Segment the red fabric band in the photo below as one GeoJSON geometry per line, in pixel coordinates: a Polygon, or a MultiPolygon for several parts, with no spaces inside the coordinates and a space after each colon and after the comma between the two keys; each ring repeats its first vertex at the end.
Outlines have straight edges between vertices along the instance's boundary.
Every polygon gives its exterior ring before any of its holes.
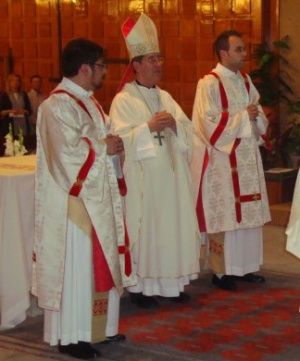
{"type": "Polygon", "coordinates": [[[126,19],[121,28],[122,33],[125,38],[126,38],[135,25],[136,23],[133,19],[129,17],[129,18],[126,19]]]}
{"type": "Polygon", "coordinates": [[[237,167],[236,152],[235,152],[237,147],[240,143],[240,139],[236,139],[230,155],[229,157],[231,169],[232,177],[232,181],[235,199],[236,218],[238,223],[240,223],[242,218],[241,211],[241,206],[240,202],[236,201],[240,198],[239,175],[238,177],[237,167]]]}
{"type": "Polygon", "coordinates": [[[218,74],[214,72],[211,72],[208,74],[212,75],[219,80],[219,86],[221,101],[222,107],[224,112],[228,110],[228,101],[226,93],[224,87],[220,78],[218,74]]]}
{"type": "Polygon", "coordinates": [[[115,286],[111,273],[104,254],[99,240],[94,228],[92,228],[92,251],[93,263],[94,279],[95,291],[100,292],[104,292],[108,291],[115,286]]]}
{"type": "Polygon", "coordinates": [[[219,87],[220,93],[221,103],[223,111],[221,115],[221,118],[217,127],[210,139],[210,142],[212,146],[214,146],[226,127],[228,122],[229,117],[228,110],[228,101],[226,93],[223,85],[220,78],[217,73],[213,72],[208,73],[212,75],[219,80],[219,87]]]}
{"type": "Polygon", "coordinates": [[[123,177],[121,178],[117,178],[118,185],[120,194],[122,197],[126,196],[127,192],[127,186],[125,180],[125,178],[123,177]]]}
{"type": "Polygon", "coordinates": [[[208,165],[209,159],[209,157],[207,149],[206,149],[203,162],[201,175],[199,187],[197,202],[196,207],[196,211],[198,222],[199,228],[201,232],[205,232],[206,230],[206,223],[204,213],[203,201],[202,194],[203,178],[208,165]]]}
{"type": "Polygon", "coordinates": [[[56,94],[64,93],[68,95],[77,102],[80,107],[91,117],[89,118],[92,118],[88,110],[83,102],[74,95],[71,93],[69,93],[69,92],[62,89],[57,89],[59,90],[55,90],[49,95],[56,94]]]}
{"type": "Polygon", "coordinates": [[[214,146],[221,135],[226,127],[228,122],[229,116],[228,112],[222,112],[221,118],[218,125],[216,129],[212,135],[210,139],[210,142],[212,146],[214,146]]]}
{"type": "Polygon", "coordinates": [[[259,193],[254,193],[256,194],[242,195],[240,197],[240,201],[241,203],[245,202],[249,202],[261,200],[261,194],[259,193]]]}
{"type": "Polygon", "coordinates": [[[78,196],[82,188],[82,185],[88,174],[95,160],[95,152],[92,145],[91,141],[86,137],[82,139],[87,143],[89,147],[89,151],[88,156],[86,160],[81,168],[78,173],[76,182],[73,185],[70,190],[69,194],[73,196],[78,196]]]}
{"type": "Polygon", "coordinates": [[[129,277],[132,271],[131,262],[131,256],[129,246],[129,239],[126,225],[124,222],[125,236],[125,244],[122,246],[120,246],[119,245],[118,250],[120,254],[124,254],[125,262],[125,275],[129,277]]]}

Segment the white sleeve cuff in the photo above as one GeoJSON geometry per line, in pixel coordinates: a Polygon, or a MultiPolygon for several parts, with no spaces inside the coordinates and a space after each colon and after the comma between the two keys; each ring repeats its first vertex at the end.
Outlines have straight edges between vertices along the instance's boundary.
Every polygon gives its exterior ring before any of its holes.
{"type": "Polygon", "coordinates": [[[267,126],[268,124],[265,117],[259,115],[256,119],[256,126],[258,131],[260,135],[265,134],[267,130],[267,126]]]}
{"type": "Polygon", "coordinates": [[[151,133],[147,124],[148,123],[144,123],[137,127],[136,127],[134,131],[135,135],[135,160],[138,160],[137,161],[149,158],[152,158],[156,156],[155,148],[152,139],[151,133]]]}

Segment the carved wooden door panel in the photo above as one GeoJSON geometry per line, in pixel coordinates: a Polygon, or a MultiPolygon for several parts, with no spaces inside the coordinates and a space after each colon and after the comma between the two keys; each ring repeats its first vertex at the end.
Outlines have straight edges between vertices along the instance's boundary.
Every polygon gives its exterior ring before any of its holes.
{"type": "MultiPolygon", "coordinates": [[[[105,47],[109,58],[113,58],[115,62],[109,66],[109,70],[104,87],[97,94],[107,111],[112,98],[115,93],[125,66],[119,62],[127,59],[127,53],[120,29],[121,24],[129,16],[137,17],[142,10],[150,15],[156,24],[160,34],[161,50],[165,57],[164,74],[162,86],[172,94],[190,117],[197,82],[199,77],[207,73],[216,62],[212,50],[212,43],[217,34],[226,29],[233,28],[242,32],[251,54],[251,44],[261,42],[262,17],[261,4],[263,0],[0,0],[0,59],[4,60],[11,47],[15,72],[21,74],[27,87],[31,75],[38,73],[44,78],[44,88],[49,91],[56,85],[52,80],[59,77],[59,45],[75,37],[85,37],[98,42],[105,47]]],[[[7,62],[0,61],[0,75],[4,76],[7,71],[7,62]]],[[[246,70],[249,70],[252,61],[249,55],[246,70]]]]}
{"type": "Polygon", "coordinates": [[[224,30],[235,29],[243,33],[248,47],[248,59],[245,70],[248,71],[251,66],[251,44],[261,42],[261,25],[262,21],[261,4],[261,0],[214,0],[176,1],[178,5],[177,12],[175,8],[167,5],[175,2],[166,0],[164,2],[167,12],[160,18],[163,47],[166,57],[166,67],[164,80],[165,86],[178,100],[189,116],[191,114],[193,99],[198,78],[202,76],[208,72],[216,62],[212,48],[212,44],[216,36],[224,30]]]}

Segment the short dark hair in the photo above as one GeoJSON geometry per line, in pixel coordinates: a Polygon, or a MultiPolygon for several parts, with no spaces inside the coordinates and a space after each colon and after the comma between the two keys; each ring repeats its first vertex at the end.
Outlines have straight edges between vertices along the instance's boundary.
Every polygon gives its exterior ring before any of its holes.
{"type": "Polygon", "coordinates": [[[229,39],[231,36],[235,36],[241,38],[242,36],[243,35],[239,32],[235,30],[229,30],[221,33],[216,39],[213,45],[214,49],[214,51],[216,54],[219,60],[221,60],[220,55],[220,51],[223,50],[228,51],[229,49],[229,39]]]}
{"type": "Polygon", "coordinates": [[[104,57],[104,51],[102,47],[96,43],[92,41],[81,38],[77,38],[79,39],[74,39],[67,43],[63,50],[62,55],[62,72],[63,76],[67,77],[71,77],[77,75],[80,68],[82,64],[88,64],[92,65],[99,59],[104,57]]]}

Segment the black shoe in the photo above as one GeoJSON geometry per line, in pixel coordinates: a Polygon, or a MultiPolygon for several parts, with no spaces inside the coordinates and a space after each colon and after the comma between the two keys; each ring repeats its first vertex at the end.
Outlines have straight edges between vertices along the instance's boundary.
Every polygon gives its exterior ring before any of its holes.
{"type": "Polygon", "coordinates": [[[264,283],[266,281],[265,278],[265,277],[255,274],[251,273],[249,273],[242,276],[235,276],[236,279],[244,281],[250,283],[264,283]]]}
{"type": "Polygon", "coordinates": [[[102,356],[101,355],[99,351],[92,347],[90,343],[80,341],[76,344],[60,345],[58,347],[58,351],[61,353],[67,354],[75,358],[82,359],[90,359],[98,357],[102,356]]]}
{"type": "Polygon", "coordinates": [[[154,308],[158,306],[158,303],[156,299],[152,296],[146,296],[141,293],[130,293],[131,302],[137,305],[138,307],[147,309],[154,308]]]}
{"type": "Polygon", "coordinates": [[[186,293],[182,292],[180,292],[179,296],[175,297],[169,297],[170,301],[177,303],[183,304],[189,302],[191,299],[190,295],[186,293]]]}
{"type": "Polygon", "coordinates": [[[220,278],[213,274],[212,281],[213,284],[218,287],[225,290],[232,291],[236,290],[237,288],[237,287],[232,276],[226,275],[224,275],[220,278]]]}
{"type": "Polygon", "coordinates": [[[99,343],[103,344],[116,343],[125,341],[126,340],[126,336],[123,334],[117,334],[113,336],[109,336],[103,341],[99,343]]]}

